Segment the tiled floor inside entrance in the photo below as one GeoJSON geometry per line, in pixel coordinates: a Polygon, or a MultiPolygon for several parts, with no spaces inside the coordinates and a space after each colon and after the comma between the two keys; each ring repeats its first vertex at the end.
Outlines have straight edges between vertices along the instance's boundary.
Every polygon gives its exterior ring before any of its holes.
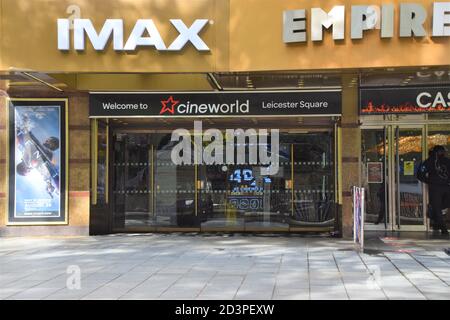
{"type": "Polygon", "coordinates": [[[392,239],[387,238],[383,240],[392,250],[383,251],[373,250],[372,254],[354,252],[351,241],[329,238],[270,235],[216,235],[180,234],[145,234],[63,238],[0,238],[0,299],[450,299],[450,258],[442,249],[450,245],[448,240],[407,240],[403,246],[400,239],[392,246],[392,239]]]}

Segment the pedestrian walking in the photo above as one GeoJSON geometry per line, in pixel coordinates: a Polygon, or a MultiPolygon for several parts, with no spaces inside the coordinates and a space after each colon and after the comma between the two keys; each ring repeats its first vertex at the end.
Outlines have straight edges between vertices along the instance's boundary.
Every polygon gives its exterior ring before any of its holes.
{"type": "Polygon", "coordinates": [[[430,156],[419,167],[417,174],[417,178],[422,182],[428,185],[430,205],[433,213],[434,230],[441,230],[442,235],[448,235],[448,231],[443,216],[443,210],[447,209],[449,203],[450,193],[450,159],[446,157],[446,149],[442,146],[438,145],[433,148],[430,156]]]}

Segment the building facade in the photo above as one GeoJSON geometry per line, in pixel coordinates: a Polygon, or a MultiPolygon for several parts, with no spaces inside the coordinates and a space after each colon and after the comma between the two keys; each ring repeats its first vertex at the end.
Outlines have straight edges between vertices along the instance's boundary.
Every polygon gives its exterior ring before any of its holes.
{"type": "Polygon", "coordinates": [[[427,190],[414,176],[418,166],[434,145],[450,146],[450,2],[416,1],[369,2],[360,0],[327,1],[221,0],[74,1],[0,0],[0,88],[0,235],[82,235],[121,232],[169,232],[174,231],[235,232],[326,232],[351,237],[353,229],[352,186],[365,187],[366,228],[370,230],[428,231],[427,190]]]}

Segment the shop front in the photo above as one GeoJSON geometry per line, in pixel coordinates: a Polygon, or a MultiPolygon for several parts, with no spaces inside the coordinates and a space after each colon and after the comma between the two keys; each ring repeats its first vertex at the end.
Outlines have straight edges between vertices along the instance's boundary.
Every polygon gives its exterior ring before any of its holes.
{"type": "Polygon", "coordinates": [[[429,157],[429,152],[435,145],[441,145],[448,149],[450,145],[450,116],[448,105],[450,98],[450,90],[448,86],[425,86],[426,82],[420,81],[420,77],[415,77],[416,85],[410,87],[362,88],[360,93],[362,128],[361,126],[362,144],[361,178],[367,191],[366,209],[367,207],[366,222],[368,230],[391,230],[422,231],[429,230],[428,187],[417,179],[417,171],[421,162],[429,157]]]}
{"type": "Polygon", "coordinates": [[[450,75],[450,2],[416,1],[369,4],[361,0],[328,1],[321,4],[295,0],[91,1],[66,0],[58,1],[0,0],[0,235],[79,235],[127,232],[191,231],[208,232],[325,232],[350,237],[353,229],[352,186],[363,186],[367,191],[366,228],[380,230],[429,230],[427,188],[416,180],[415,170],[433,145],[449,145],[450,75]]]}
{"type": "Polygon", "coordinates": [[[308,231],[332,232],[337,228],[336,179],[336,126],[341,113],[341,91],[335,90],[312,90],[257,92],[149,93],[121,94],[91,93],[90,111],[97,127],[97,136],[109,136],[97,145],[97,154],[108,154],[108,162],[105,156],[102,164],[94,165],[97,186],[96,204],[90,209],[94,214],[102,202],[105,206],[109,223],[102,227],[111,232],[150,231],[308,231]],[[110,200],[106,206],[106,192],[110,200]]]}

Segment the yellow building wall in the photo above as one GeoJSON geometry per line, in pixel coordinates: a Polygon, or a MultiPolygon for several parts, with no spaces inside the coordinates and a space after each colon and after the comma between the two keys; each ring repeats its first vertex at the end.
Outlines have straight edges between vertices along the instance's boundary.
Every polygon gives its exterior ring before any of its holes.
{"type": "MultiPolygon", "coordinates": [[[[422,38],[400,38],[398,26],[399,8],[398,4],[412,1],[346,0],[285,0],[281,1],[267,0],[230,0],[230,68],[234,71],[263,70],[330,69],[365,68],[409,66],[450,65],[450,37],[433,38],[429,37],[422,38]],[[304,43],[288,44],[283,43],[282,36],[282,14],[283,10],[307,9],[307,39],[310,39],[310,8],[319,7],[328,12],[335,5],[346,5],[345,40],[333,41],[331,32],[324,30],[323,41],[319,42],[308,41],[304,43]],[[394,37],[390,39],[381,39],[379,30],[365,31],[362,40],[350,40],[351,5],[379,5],[383,3],[391,3],[395,5],[395,27],[394,37]]],[[[430,33],[432,21],[431,9],[433,1],[427,0],[415,0],[414,3],[421,4],[428,9],[428,18],[424,28],[430,33]]]]}
{"type": "Polygon", "coordinates": [[[1,0],[3,29],[0,39],[1,46],[1,69],[6,70],[10,68],[39,70],[46,72],[72,71],[83,72],[201,72],[228,68],[224,63],[228,63],[228,42],[227,38],[228,28],[228,1],[216,0],[116,0],[109,1],[63,0],[1,0]],[[77,5],[80,10],[81,18],[90,18],[98,32],[107,18],[124,18],[125,39],[129,35],[137,19],[148,18],[153,19],[167,47],[179,34],[171,24],[168,19],[182,19],[189,27],[196,19],[203,18],[210,19],[211,23],[205,26],[201,33],[202,37],[211,49],[211,52],[199,52],[191,45],[186,46],[181,52],[159,52],[151,48],[137,50],[129,53],[115,52],[110,44],[104,52],[97,52],[88,44],[85,52],[79,53],[73,50],[69,52],[62,52],[57,49],[57,18],[69,18],[72,14],[66,13],[69,6],[77,5]]]}
{"type": "MultiPolygon", "coordinates": [[[[450,65],[450,37],[399,38],[398,33],[399,0],[388,1],[396,6],[394,38],[381,40],[379,30],[365,31],[363,40],[350,40],[350,17],[352,4],[382,4],[382,1],[350,0],[190,0],[125,0],[97,1],[75,0],[0,0],[1,5],[0,70],[31,69],[46,72],[200,72],[233,71],[299,70],[363,68],[413,66],[450,65]],[[90,18],[99,32],[106,18],[123,18],[125,22],[125,39],[129,34],[136,20],[140,18],[153,18],[166,44],[170,44],[179,34],[169,22],[170,18],[181,18],[189,25],[196,19],[205,18],[211,21],[200,34],[210,48],[211,52],[199,52],[189,43],[181,52],[159,52],[151,48],[143,48],[132,53],[114,52],[110,43],[105,52],[95,52],[89,44],[85,52],[62,52],[57,49],[57,19],[72,16],[66,12],[70,5],[78,5],[82,18],[90,18]],[[320,42],[309,42],[297,44],[284,44],[282,36],[283,10],[306,9],[308,19],[312,7],[320,7],[329,12],[334,5],[346,5],[346,40],[334,41],[329,31],[324,31],[324,40],[320,42]]],[[[425,27],[430,32],[432,21],[432,0],[414,0],[428,8],[428,17],[425,27]]]]}
{"type": "Polygon", "coordinates": [[[69,97],[69,182],[69,226],[89,227],[89,218],[90,200],[89,196],[90,184],[90,131],[88,94],[82,94],[69,97]]]}
{"type": "Polygon", "coordinates": [[[340,124],[341,132],[340,158],[341,166],[341,172],[338,172],[341,182],[342,212],[341,220],[342,233],[345,238],[351,238],[353,230],[353,216],[352,197],[351,190],[353,186],[360,186],[360,171],[361,149],[361,131],[359,123],[359,116],[358,89],[356,85],[352,84],[352,80],[357,79],[357,74],[345,74],[342,79],[342,115],[340,124]]]}

